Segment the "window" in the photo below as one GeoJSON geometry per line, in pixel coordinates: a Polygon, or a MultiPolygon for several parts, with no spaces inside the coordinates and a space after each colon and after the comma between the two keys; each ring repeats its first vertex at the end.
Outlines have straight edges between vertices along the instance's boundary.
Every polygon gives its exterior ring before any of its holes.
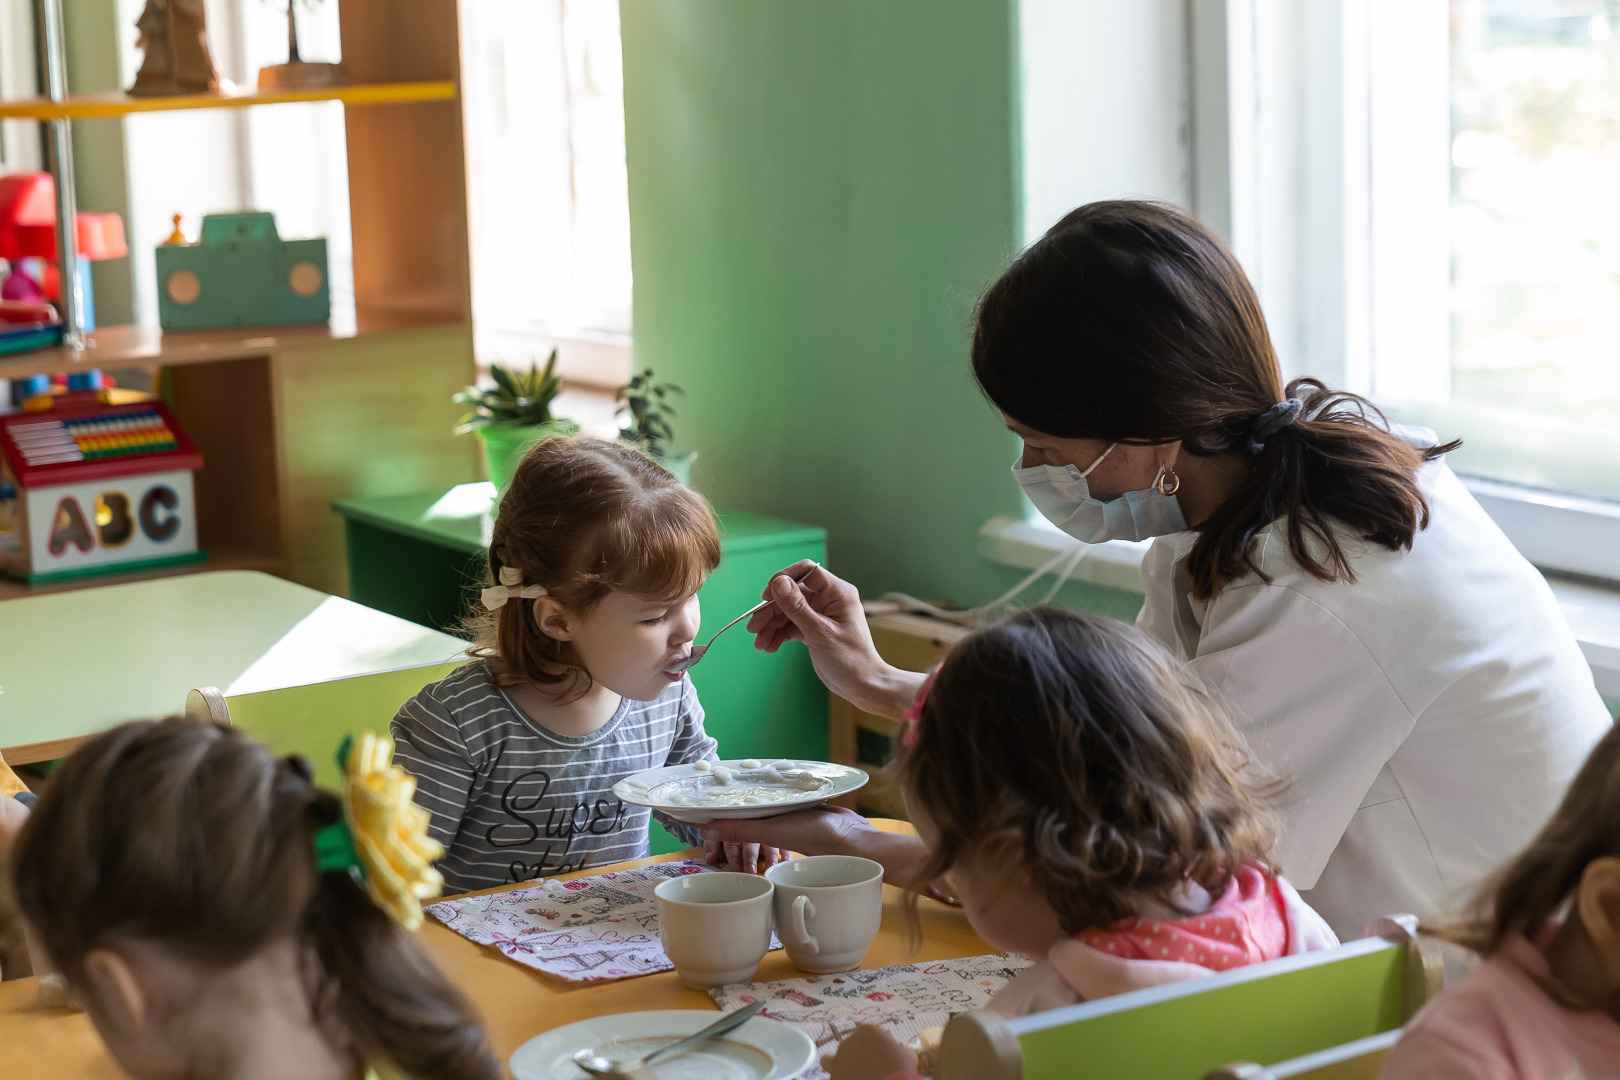
{"type": "Polygon", "coordinates": [[[1540,566],[1620,580],[1620,260],[1620,217],[1611,195],[1620,171],[1620,5],[1610,0],[1329,0],[1298,5],[1250,0],[1213,0],[1191,6],[1195,208],[1227,235],[1258,288],[1287,374],[1311,374],[1370,396],[1396,418],[1465,440],[1451,460],[1524,553],[1540,566]]]}
{"type": "Polygon", "coordinates": [[[471,0],[463,5],[464,94],[467,123],[473,300],[480,361],[525,362],[559,344],[564,371],[576,378],[615,386],[628,376],[631,293],[628,193],[624,140],[623,85],[617,0],[471,0]]]}

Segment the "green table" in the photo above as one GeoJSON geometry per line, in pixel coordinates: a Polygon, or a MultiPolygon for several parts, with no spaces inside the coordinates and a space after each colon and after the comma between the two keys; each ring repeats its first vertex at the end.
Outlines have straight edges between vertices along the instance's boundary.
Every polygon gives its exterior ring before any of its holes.
{"type": "Polygon", "coordinates": [[[190,688],[212,685],[234,696],[453,660],[466,643],[447,634],[262,573],[246,571],[217,571],[0,601],[0,748],[13,765],[61,757],[87,736],[124,721],[180,713],[190,688]]]}
{"type": "MultiPolygon", "coordinates": [[[[484,579],[495,489],[490,483],[473,483],[438,492],[339,501],[333,508],[345,518],[351,599],[371,607],[436,628],[456,628],[484,579]]],[[[691,674],[707,714],[706,728],[719,742],[722,757],[774,756],[825,759],[828,751],[826,691],[814,673],[803,647],[794,643],[772,656],[753,650],[751,637],[739,627],[722,637],[691,674]]],[[[826,560],[826,530],[742,511],[718,510],[724,559],[700,592],[705,627],[717,628],[755,603],[772,573],[799,559],[826,560]]]]}

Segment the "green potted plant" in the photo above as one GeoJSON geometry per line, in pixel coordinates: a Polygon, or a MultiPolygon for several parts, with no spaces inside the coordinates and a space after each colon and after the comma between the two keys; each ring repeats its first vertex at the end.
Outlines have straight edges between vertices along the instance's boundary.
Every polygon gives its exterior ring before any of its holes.
{"type": "Polygon", "coordinates": [[[691,468],[697,457],[697,452],[681,454],[674,451],[672,422],[676,414],[670,399],[674,396],[684,396],[684,390],[672,384],[654,382],[654,371],[649,368],[634,376],[629,383],[619,388],[615,399],[619,404],[617,414],[624,421],[619,434],[620,441],[642,451],[671,473],[683,484],[689,485],[691,468]]]}
{"type": "Polygon", "coordinates": [[[500,489],[505,486],[522,455],[532,444],[551,434],[573,435],[579,431],[578,425],[570,420],[553,417],[550,407],[562,388],[562,379],[555,372],[558,356],[557,350],[553,349],[543,370],[533,363],[527,373],[493,363],[489,369],[495,386],[486,390],[472,385],[454,395],[452,401],[472,407],[456,428],[456,434],[476,433],[483,442],[490,480],[500,489]]]}

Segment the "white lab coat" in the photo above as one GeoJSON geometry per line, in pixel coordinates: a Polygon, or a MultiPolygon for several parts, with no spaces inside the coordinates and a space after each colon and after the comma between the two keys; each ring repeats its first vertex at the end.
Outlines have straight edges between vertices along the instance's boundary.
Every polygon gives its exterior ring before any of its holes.
{"type": "Polygon", "coordinates": [[[1276,863],[1342,939],[1358,937],[1371,919],[1400,911],[1433,918],[1524,845],[1546,820],[1591,748],[1612,724],[1584,659],[1544,579],[1516,550],[1442,460],[1422,467],[1418,481],[1430,500],[1431,522],[1406,552],[1393,552],[1341,530],[1357,581],[1324,584],[1305,573],[1289,555],[1283,521],[1258,534],[1259,562],[1270,582],[1249,575],[1204,604],[1192,599],[1184,560],[1197,536],[1183,532],[1156,540],[1142,564],[1146,602],[1137,623],[1191,665],[1230,706],[1261,763],[1293,780],[1276,863]]]}

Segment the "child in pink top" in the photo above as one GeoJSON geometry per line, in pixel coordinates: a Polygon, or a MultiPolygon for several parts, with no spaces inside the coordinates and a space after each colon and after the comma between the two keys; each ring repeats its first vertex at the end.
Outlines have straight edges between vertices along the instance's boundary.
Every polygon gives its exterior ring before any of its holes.
{"type": "MultiPolygon", "coordinates": [[[[992,999],[991,1008],[1013,1017],[1338,944],[1328,926],[1268,864],[1277,821],[1270,806],[1279,785],[1256,771],[1240,737],[1194,675],[1133,627],[1104,617],[1037,608],[976,632],[954,647],[909,714],[895,777],[927,854],[914,879],[959,898],[977,934],[996,947],[1038,961],[992,999]]],[[[917,1059],[878,1029],[860,1028],[828,1063],[833,1080],[876,1080],[913,1070],[917,1059]]]]}
{"type": "Polygon", "coordinates": [[[1592,1080],[1620,1077],[1620,729],[1613,729],[1596,746],[1553,817],[1528,847],[1483,887],[1471,920],[1440,932],[1487,957],[1481,967],[1418,1013],[1387,1057],[1379,1080],[1592,1080]]]}

